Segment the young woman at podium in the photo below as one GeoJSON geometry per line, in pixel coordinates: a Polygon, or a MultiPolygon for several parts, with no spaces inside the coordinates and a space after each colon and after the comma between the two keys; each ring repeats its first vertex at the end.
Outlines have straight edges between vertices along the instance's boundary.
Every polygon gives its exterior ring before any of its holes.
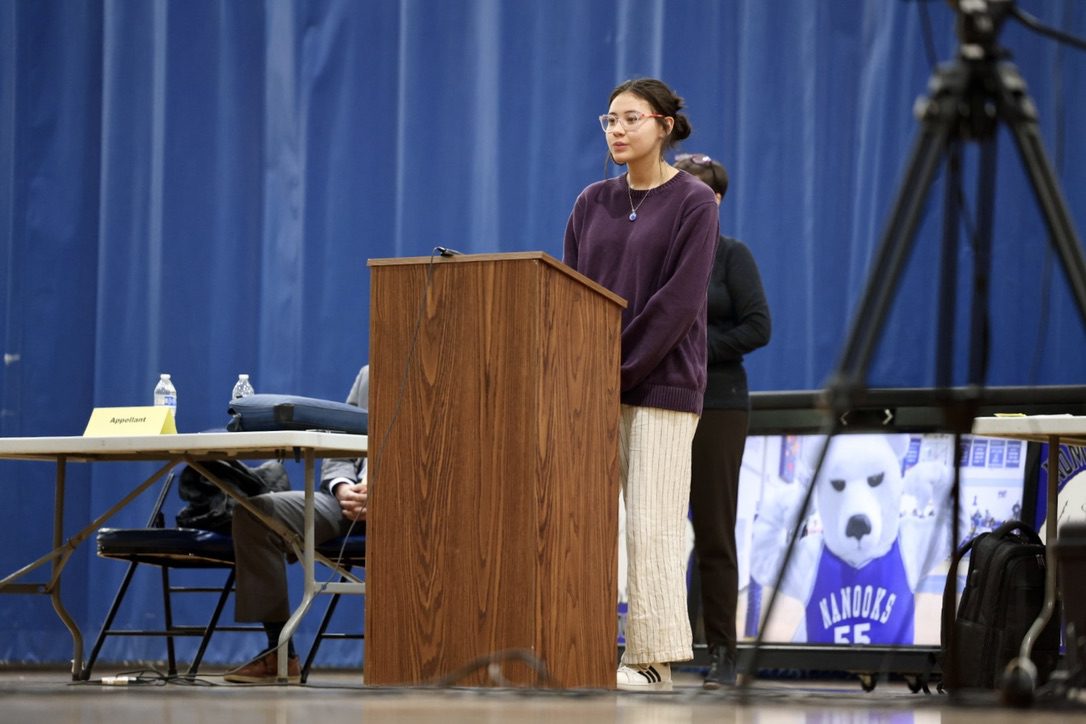
{"type": "Polygon", "coordinates": [[[619,689],[648,691],[672,689],[670,662],[692,659],[692,639],[686,605],[686,526],[690,485],[691,445],[701,412],[706,378],[706,292],[718,238],[718,214],[714,192],[698,179],[667,164],[663,153],[692,133],[681,98],[660,80],[644,78],[622,82],[610,95],[608,112],[599,117],[612,162],[627,169],[625,174],[591,184],[578,195],[567,225],[564,242],[564,262],[627,300],[622,317],[620,479],[625,502],[628,591],[626,646],[616,678],[619,689]]]}

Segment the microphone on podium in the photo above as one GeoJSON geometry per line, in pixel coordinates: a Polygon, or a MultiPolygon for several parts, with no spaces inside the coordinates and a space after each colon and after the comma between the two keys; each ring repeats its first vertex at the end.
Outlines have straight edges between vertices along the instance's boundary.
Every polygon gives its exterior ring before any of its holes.
{"type": "Polygon", "coordinates": [[[440,246],[436,246],[435,250],[440,256],[447,257],[458,255],[463,255],[460,251],[446,247],[440,246]]]}

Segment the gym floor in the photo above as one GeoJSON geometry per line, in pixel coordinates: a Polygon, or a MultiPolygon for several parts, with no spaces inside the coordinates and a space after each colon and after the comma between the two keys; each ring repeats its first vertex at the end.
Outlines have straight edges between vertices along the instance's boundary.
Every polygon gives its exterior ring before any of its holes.
{"type": "Polygon", "coordinates": [[[1002,706],[995,694],[956,698],[941,694],[911,693],[904,682],[879,682],[872,692],[864,692],[858,681],[759,680],[744,690],[702,691],[697,671],[676,672],[675,688],[671,693],[571,692],[513,689],[440,689],[364,687],[357,671],[314,670],[305,686],[252,686],[224,684],[220,673],[210,672],[194,682],[164,682],[151,675],[146,682],[104,687],[97,677],[123,672],[103,669],[92,682],[72,683],[66,670],[0,668],[0,722],[136,724],[257,723],[351,724],[378,722],[462,724],[469,722],[620,722],[624,724],[787,723],[847,724],[869,722],[905,724],[1019,724],[1027,717],[1031,724],[1064,723],[1068,717],[1086,714],[1086,703],[1039,700],[1029,711],[1002,706]]]}

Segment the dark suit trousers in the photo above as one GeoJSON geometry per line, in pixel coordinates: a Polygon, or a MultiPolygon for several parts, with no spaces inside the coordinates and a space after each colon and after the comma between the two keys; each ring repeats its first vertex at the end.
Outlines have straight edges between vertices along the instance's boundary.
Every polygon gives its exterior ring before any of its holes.
{"type": "Polygon", "coordinates": [[[749,412],[745,410],[706,410],[702,414],[693,442],[692,458],[691,504],[696,553],[701,583],[701,600],[706,639],[708,645],[724,645],[734,656],[736,648],[736,616],[738,589],[738,572],[735,536],[739,475],[748,427],[749,412]]]}
{"type": "MultiPolygon", "coordinates": [[[[284,541],[239,504],[235,509],[232,528],[236,563],[235,619],[239,622],[258,622],[281,623],[288,619],[290,612],[286,566],[289,548],[284,541]]],[[[292,531],[301,536],[304,532],[304,491],[283,491],[252,497],[249,501],[266,515],[280,520],[292,531]]],[[[330,494],[318,490],[315,494],[314,536],[316,545],[347,533],[351,526],[350,522],[342,516],[338,501],[330,494]]]]}

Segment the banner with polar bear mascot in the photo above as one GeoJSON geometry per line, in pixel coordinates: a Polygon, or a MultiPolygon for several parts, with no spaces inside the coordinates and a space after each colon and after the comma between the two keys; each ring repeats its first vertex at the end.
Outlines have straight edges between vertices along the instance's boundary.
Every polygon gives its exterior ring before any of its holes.
{"type": "MultiPolygon", "coordinates": [[[[752,640],[765,625],[765,641],[821,644],[938,645],[941,601],[950,555],[954,436],[942,434],[852,434],[831,437],[826,460],[817,481],[811,479],[825,436],[751,436],[747,440],[741,472],[736,531],[740,591],[737,610],[738,639],[752,640]],[[816,485],[809,511],[804,511],[797,544],[781,583],[781,590],[770,621],[763,620],[786,547],[808,487],[816,485]]],[[[959,513],[960,543],[1021,515],[1027,443],[1019,441],[963,436],[961,456],[962,507],[959,513]]],[[[623,644],[626,603],[625,549],[619,544],[619,644],[623,644]]],[[[620,541],[624,540],[624,510],[619,504],[620,541]]],[[[688,548],[693,549],[693,528],[688,526],[688,548]]]]}
{"type": "MultiPolygon", "coordinates": [[[[740,487],[742,528],[750,533],[738,538],[741,559],[741,598],[746,597],[739,633],[753,637],[764,624],[766,641],[830,644],[938,644],[941,598],[951,547],[953,460],[953,435],[849,434],[831,437],[821,473],[812,480],[818,456],[827,439],[821,436],[787,436],[752,438],[745,455],[740,487]],[[762,611],[776,582],[784,552],[809,484],[815,486],[809,511],[805,511],[793,555],[781,579],[777,604],[768,622],[762,611]]],[[[968,436],[963,438],[960,534],[962,542],[1021,513],[1026,443],[968,436]]]]}

